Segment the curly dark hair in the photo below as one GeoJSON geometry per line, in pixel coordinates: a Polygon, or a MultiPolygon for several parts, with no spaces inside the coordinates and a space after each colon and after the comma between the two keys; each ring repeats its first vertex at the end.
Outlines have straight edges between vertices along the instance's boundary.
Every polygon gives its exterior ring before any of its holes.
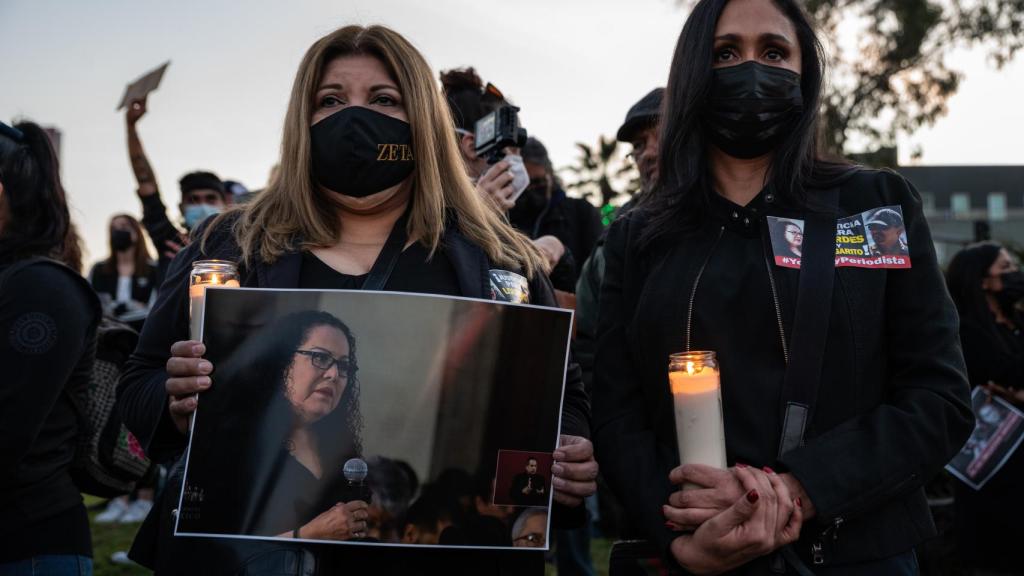
{"type": "Polygon", "coordinates": [[[194,432],[204,438],[203,442],[191,444],[190,460],[203,462],[198,471],[219,469],[217,463],[230,453],[235,459],[229,473],[220,472],[198,479],[207,489],[209,495],[220,499],[226,509],[235,509],[237,513],[227,515],[217,530],[232,533],[253,533],[253,527],[261,522],[260,514],[264,503],[270,498],[282,469],[282,460],[288,457],[288,442],[299,418],[285,393],[288,373],[295,360],[295,354],[314,328],[328,325],[344,334],[348,343],[350,366],[347,383],[337,406],[332,412],[309,426],[317,441],[322,470],[339,470],[347,459],[360,456],[362,451],[361,429],[363,424],[359,407],[360,383],[357,374],[356,337],[346,324],[328,312],[310,310],[287,314],[274,320],[247,336],[226,361],[219,364],[213,377],[215,384],[203,399],[204,404],[211,407],[218,418],[198,418],[194,432]]]}
{"type": "Polygon", "coordinates": [[[249,342],[254,342],[253,352],[259,351],[255,356],[245,353],[241,354],[241,360],[247,366],[237,374],[243,378],[252,375],[252,387],[246,390],[253,403],[248,403],[253,410],[265,412],[261,419],[265,421],[287,423],[288,427],[282,430],[286,434],[294,427],[298,418],[285,394],[288,373],[295,360],[295,350],[299,349],[315,327],[328,326],[336,329],[344,334],[348,343],[350,367],[345,388],[335,410],[310,426],[317,438],[335,444],[339,439],[339,430],[343,432],[347,450],[334,450],[341,461],[360,454],[362,450],[361,441],[362,418],[359,408],[360,384],[357,375],[357,352],[355,336],[346,324],[328,312],[309,310],[289,314],[270,323],[248,339],[242,348],[247,350],[249,342]]]}

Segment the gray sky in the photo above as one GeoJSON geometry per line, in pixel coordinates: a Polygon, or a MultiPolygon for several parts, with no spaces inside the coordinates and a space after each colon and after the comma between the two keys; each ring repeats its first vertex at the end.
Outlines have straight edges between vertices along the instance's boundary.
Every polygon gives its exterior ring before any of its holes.
{"type": "MultiPolygon", "coordinates": [[[[0,0],[0,119],[27,118],[63,130],[63,177],[92,261],[106,256],[106,221],[114,212],[140,213],[126,150],[123,116],[114,110],[128,82],[166,60],[173,61],[159,90],[150,97],[148,113],[139,128],[166,202],[177,219],[178,177],[191,170],[208,169],[253,188],[262,187],[277,155],[288,93],[301,55],[315,39],[342,25],[382,23],[398,30],[419,48],[436,71],[470,64],[524,109],[520,115],[527,129],[547,144],[556,166],[571,164],[577,155],[573,143],[615,133],[629,106],[656,85],[665,85],[674,44],[687,14],[672,0],[453,0],[237,1],[219,0],[73,2],[69,0],[0,0]]],[[[924,164],[1021,164],[1024,157],[1018,134],[1024,126],[1024,108],[1018,104],[1024,89],[1024,66],[1018,62],[997,73],[978,54],[959,54],[951,62],[968,75],[939,125],[901,142],[903,161],[913,144],[924,145],[924,164]]]]}

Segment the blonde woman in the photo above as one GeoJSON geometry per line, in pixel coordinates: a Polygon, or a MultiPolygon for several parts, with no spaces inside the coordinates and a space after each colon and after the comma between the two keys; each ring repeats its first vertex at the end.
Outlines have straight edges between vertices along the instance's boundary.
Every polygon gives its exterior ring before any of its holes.
{"type": "MultiPolygon", "coordinates": [[[[243,286],[310,289],[361,288],[493,298],[488,271],[499,269],[529,278],[529,302],[555,305],[542,254],[487,207],[466,177],[452,131],[453,121],[424,58],[406,39],[388,28],[348,26],[323,37],[308,50],[297,71],[285,120],[278,176],[258,198],[199,226],[198,237],[174,262],[122,382],[119,401],[127,423],[155,459],[177,459],[186,444],[187,420],[196,405],[194,395],[210,388],[213,365],[204,359],[204,345],[188,339],[188,276],[193,260],[219,258],[238,262],[243,286]],[[402,250],[385,250],[389,239],[402,250]]],[[[161,572],[195,571],[197,558],[220,558],[214,572],[262,573],[259,567],[286,563],[275,554],[291,555],[297,570],[306,570],[312,561],[322,573],[337,560],[345,568],[364,562],[380,571],[382,562],[398,562],[407,569],[431,560],[450,568],[464,561],[477,573],[506,566],[509,553],[473,552],[421,554],[411,565],[409,556],[378,548],[301,548],[257,543],[159,537],[160,526],[169,528],[170,504],[151,514],[138,537],[132,558],[161,572]]],[[[562,419],[564,432],[554,468],[554,498],[558,504],[580,513],[582,498],[594,492],[597,470],[588,436],[587,400],[575,368],[569,375],[562,419]]],[[[333,521],[339,533],[366,536],[366,505],[339,506],[333,521]]]]}

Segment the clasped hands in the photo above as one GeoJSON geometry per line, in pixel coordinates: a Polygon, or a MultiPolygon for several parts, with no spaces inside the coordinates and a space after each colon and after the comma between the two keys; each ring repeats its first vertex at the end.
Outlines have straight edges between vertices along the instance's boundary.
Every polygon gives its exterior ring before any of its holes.
{"type": "Polygon", "coordinates": [[[811,518],[814,513],[812,504],[797,479],[789,474],[777,474],[769,468],[757,469],[740,464],[727,470],[695,464],[688,464],[673,469],[668,477],[674,485],[691,485],[670,495],[668,504],[662,507],[667,527],[683,533],[672,542],[671,552],[680,565],[695,574],[718,574],[735,568],[797,540],[804,520],[811,518]]]}

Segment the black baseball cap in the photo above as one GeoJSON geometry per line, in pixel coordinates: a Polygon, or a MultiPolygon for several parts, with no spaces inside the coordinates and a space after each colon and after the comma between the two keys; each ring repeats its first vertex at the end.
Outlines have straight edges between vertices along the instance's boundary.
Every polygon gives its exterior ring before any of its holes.
{"type": "Polygon", "coordinates": [[[665,89],[660,87],[651,91],[630,108],[626,115],[624,122],[616,134],[616,140],[623,142],[630,142],[639,130],[645,129],[656,122],[661,114],[661,107],[665,89]]]}

